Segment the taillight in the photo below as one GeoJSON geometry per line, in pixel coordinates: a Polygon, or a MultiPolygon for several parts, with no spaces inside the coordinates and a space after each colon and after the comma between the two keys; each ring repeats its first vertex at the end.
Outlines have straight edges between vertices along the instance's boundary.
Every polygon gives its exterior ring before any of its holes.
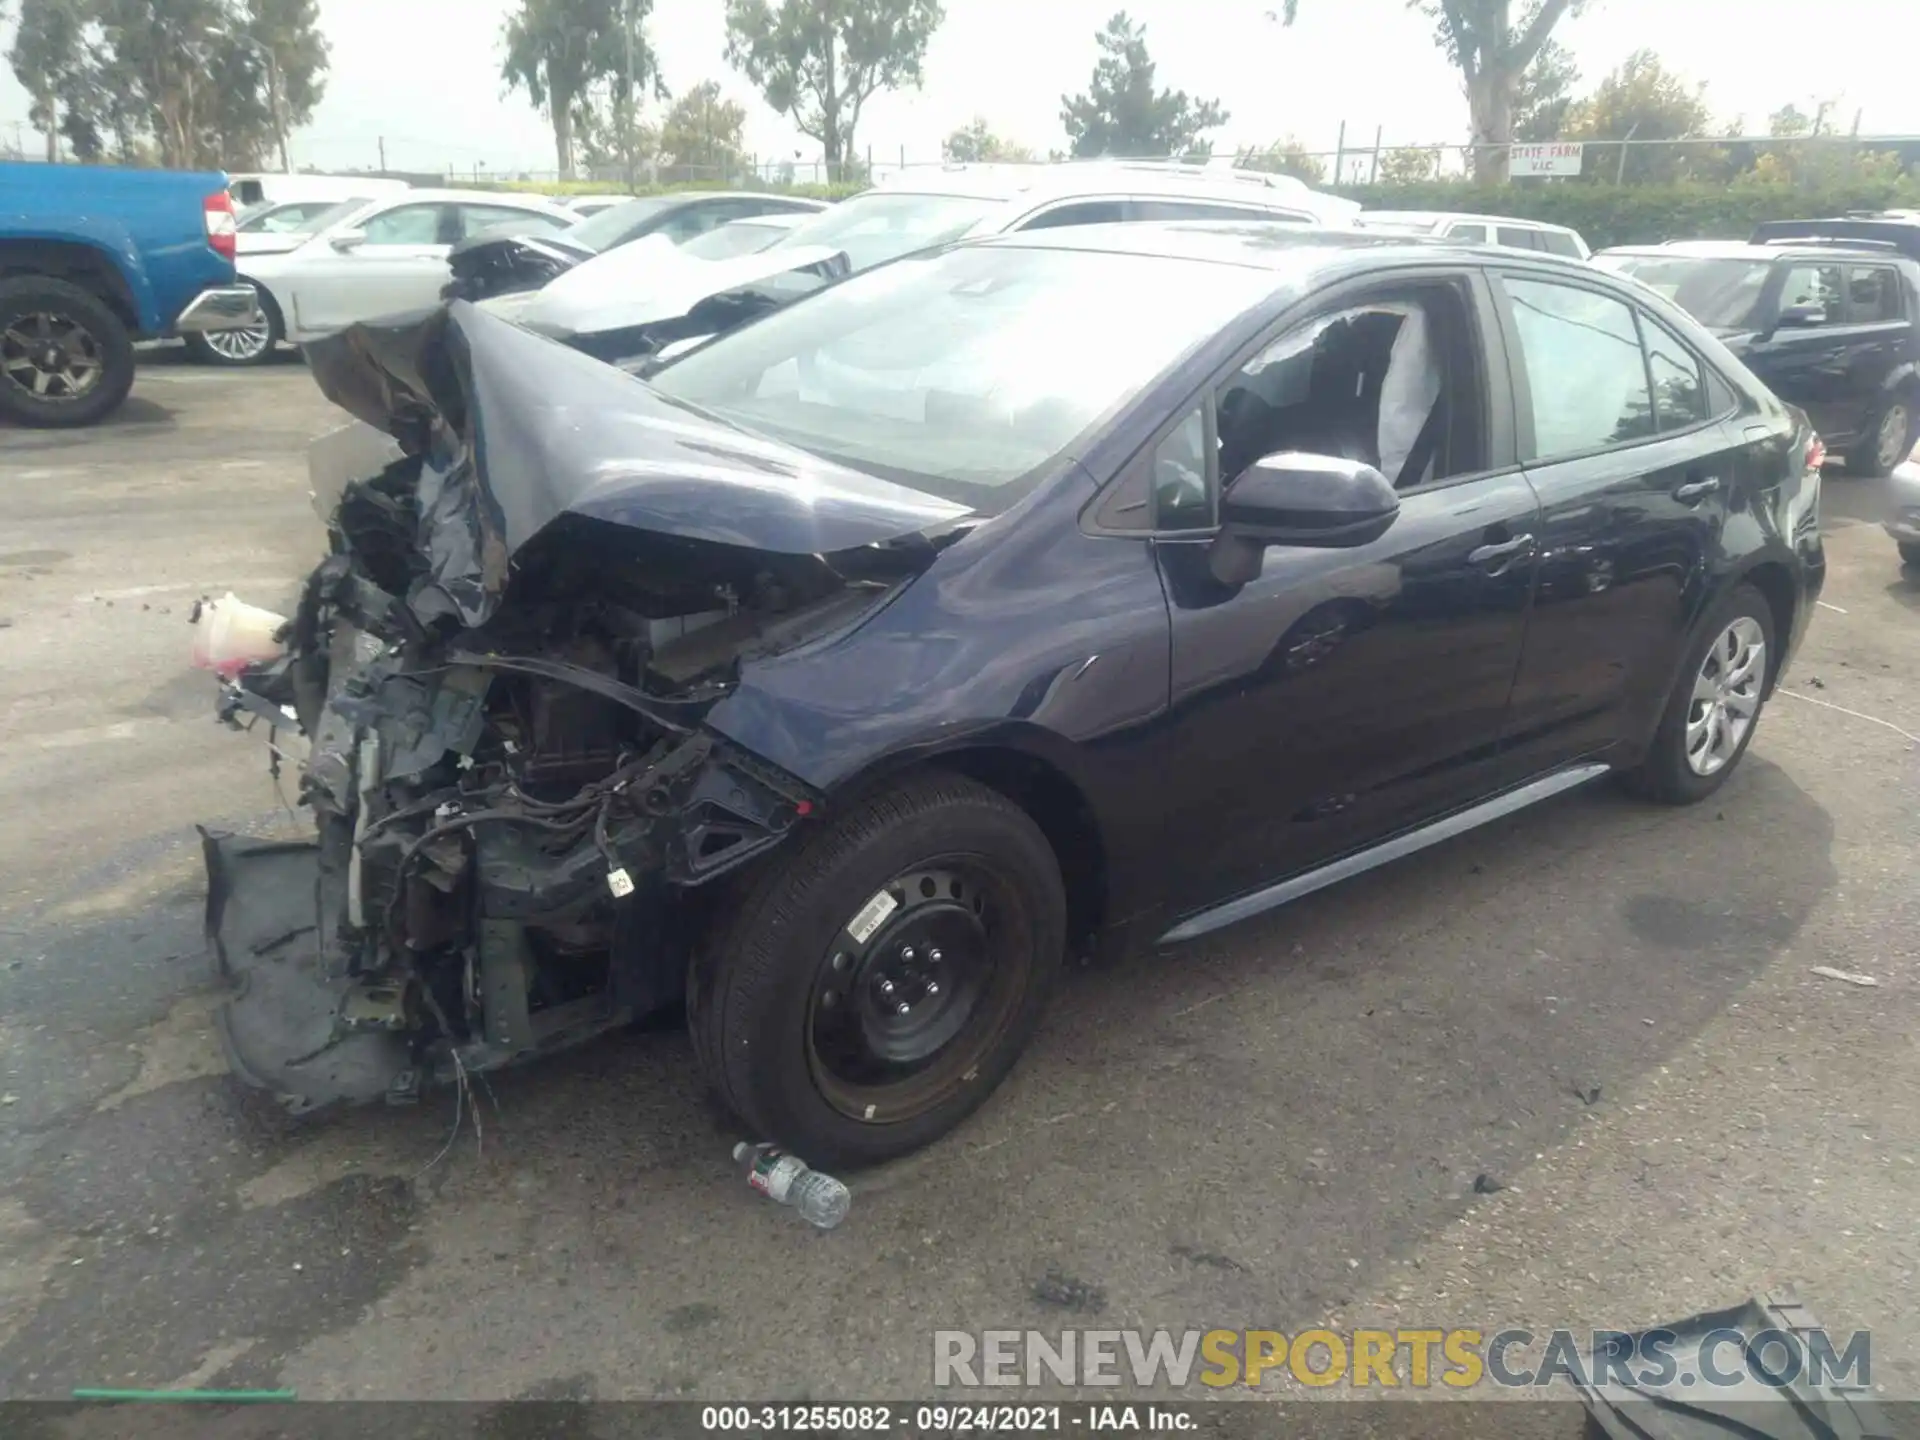
{"type": "Polygon", "coordinates": [[[227,191],[222,190],[206,197],[203,201],[203,218],[209,246],[226,260],[233,261],[237,258],[237,222],[230,195],[227,191]]]}
{"type": "Polygon", "coordinates": [[[1820,472],[1827,460],[1827,452],[1823,439],[1816,433],[1809,440],[1806,452],[1806,467],[1808,471],[1816,473],[1820,472]]]}

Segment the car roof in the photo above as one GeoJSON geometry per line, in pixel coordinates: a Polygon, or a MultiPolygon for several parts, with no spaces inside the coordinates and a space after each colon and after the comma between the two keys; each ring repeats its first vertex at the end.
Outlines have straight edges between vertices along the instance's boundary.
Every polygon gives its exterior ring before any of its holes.
{"type": "Polygon", "coordinates": [[[916,193],[1010,201],[1022,199],[1038,202],[1075,196],[1122,192],[1134,195],[1234,201],[1267,208],[1311,208],[1360,213],[1356,203],[1316,190],[1292,176],[1235,168],[1229,165],[1095,159],[1066,162],[1033,164],[993,163],[958,163],[909,169],[882,181],[874,190],[890,193],[916,193]]]}
{"type": "Polygon", "coordinates": [[[418,203],[423,202],[489,204],[518,208],[553,211],[566,209],[560,201],[544,195],[480,190],[418,188],[367,197],[373,203],[418,203]]]}
{"type": "Polygon", "coordinates": [[[1789,241],[1761,244],[1740,241],[1688,240],[1649,245],[1611,247],[1597,253],[1596,258],[1607,256],[1627,256],[1653,258],[1683,258],[1769,262],[1785,259],[1796,261],[1840,258],[1857,259],[1869,258],[1885,261],[1901,259],[1897,252],[1868,245],[1852,246],[1839,243],[1794,243],[1789,241]]]}
{"type": "Polygon", "coordinates": [[[1568,233],[1576,233],[1569,227],[1555,223],[1522,217],[1501,216],[1471,212],[1369,209],[1362,212],[1358,222],[1364,225],[1369,220],[1417,222],[1461,221],[1568,233]]]}
{"type": "Polygon", "coordinates": [[[763,191],[696,190],[650,196],[632,196],[625,199],[664,199],[675,205],[688,205],[717,200],[776,200],[783,204],[792,204],[803,207],[812,206],[822,209],[829,208],[828,202],[819,201],[811,197],[780,194],[763,191]]]}
{"type": "MultiPolygon", "coordinates": [[[[1307,283],[1330,270],[1385,267],[1400,263],[1427,263],[1473,253],[1504,265],[1514,262],[1515,251],[1377,231],[1254,221],[1184,220],[1081,225],[1019,231],[963,242],[970,245],[1136,255],[1265,269],[1285,277],[1285,283],[1307,283]]],[[[1527,258],[1586,275],[1589,267],[1553,256],[1527,252],[1527,258]]]]}

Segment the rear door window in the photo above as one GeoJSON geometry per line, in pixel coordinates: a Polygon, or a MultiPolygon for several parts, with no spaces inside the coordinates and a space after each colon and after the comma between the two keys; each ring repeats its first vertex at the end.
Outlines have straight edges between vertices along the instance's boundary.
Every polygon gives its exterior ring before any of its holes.
{"type": "Polygon", "coordinates": [[[1661,431],[1683,430],[1712,418],[1703,364],[1670,332],[1643,311],[1638,316],[1646,348],[1658,426],[1661,431]]]}
{"type": "Polygon", "coordinates": [[[1618,298],[1564,283],[1507,276],[1501,282],[1510,302],[1531,400],[1533,428],[1533,460],[1548,461],[1569,458],[1643,440],[1655,432],[1654,407],[1634,310],[1618,298]]]}
{"type": "Polygon", "coordinates": [[[1481,223],[1455,224],[1447,232],[1449,238],[1456,239],[1469,243],[1485,243],[1488,239],[1486,226],[1481,223]]]}
{"type": "Polygon", "coordinates": [[[1504,247],[1523,249],[1538,249],[1537,238],[1538,232],[1528,228],[1502,226],[1497,229],[1497,243],[1504,247]]]}
{"type": "Polygon", "coordinates": [[[1121,222],[1127,219],[1126,204],[1122,199],[1077,202],[1056,206],[1037,215],[1023,225],[1022,229],[1058,228],[1084,225],[1121,222]]]}
{"type": "Polygon", "coordinates": [[[1536,240],[1540,247],[1549,253],[1569,258],[1582,259],[1579,246],[1572,235],[1561,231],[1544,230],[1535,232],[1536,240]]]}
{"type": "Polygon", "coordinates": [[[1847,289],[1850,308],[1848,318],[1852,323],[1872,323],[1898,321],[1903,318],[1898,273],[1890,267],[1849,266],[1847,273],[1847,289]]]}
{"type": "Polygon", "coordinates": [[[1132,218],[1139,221],[1196,220],[1240,220],[1287,223],[1302,223],[1304,217],[1286,213],[1205,201],[1170,199],[1140,199],[1132,203],[1132,218]]]}

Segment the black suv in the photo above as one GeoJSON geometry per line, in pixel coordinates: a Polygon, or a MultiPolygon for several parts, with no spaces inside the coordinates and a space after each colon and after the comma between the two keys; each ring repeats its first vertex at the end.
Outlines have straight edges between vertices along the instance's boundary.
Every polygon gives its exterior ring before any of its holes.
{"type": "Polygon", "coordinates": [[[1886,216],[1772,222],[1758,228],[1749,242],[1694,241],[1604,250],[1593,263],[1628,274],[1686,309],[1729,346],[1780,397],[1804,409],[1830,447],[1854,473],[1884,477],[1908,455],[1920,425],[1920,221],[1886,216]]]}

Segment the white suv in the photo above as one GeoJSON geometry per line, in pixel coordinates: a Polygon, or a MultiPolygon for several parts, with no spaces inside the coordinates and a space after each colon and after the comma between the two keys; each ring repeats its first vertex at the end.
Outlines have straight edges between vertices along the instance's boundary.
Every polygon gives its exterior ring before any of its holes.
{"type": "Polygon", "coordinates": [[[1091,160],[1048,164],[956,164],[912,170],[846,200],[796,227],[775,248],[824,246],[845,252],[855,272],[922,248],[960,239],[1036,228],[1086,224],[1187,219],[1260,221],[1351,228],[1362,209],[1356,203],[1312,190],[1297,178],[1209,163],[1091,160]]]}
{"type": "Polygon", "coordinates": [[[1539,251],[1581,260],[1591,259],[1591,251],[1581,234],[1569,228],[1535,220],[1461,213],[1370,210],[1361,214],[1355,222],[1362,228],[1433,235],[1464,243],[1491,244],[1507,248],[1539,251]]]}

